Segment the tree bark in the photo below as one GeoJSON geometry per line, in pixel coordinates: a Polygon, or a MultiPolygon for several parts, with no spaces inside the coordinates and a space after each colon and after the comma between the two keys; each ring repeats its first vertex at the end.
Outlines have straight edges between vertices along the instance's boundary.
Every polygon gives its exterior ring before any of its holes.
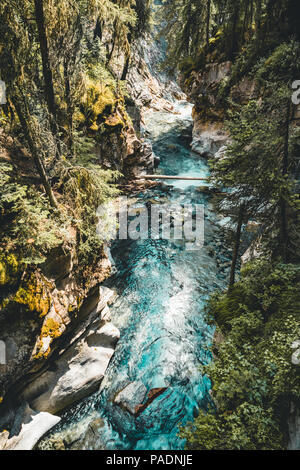
{"type": "Polygon", "coordinates": [[[256,10],[255,20],[255,24],[256,32],[259,32],[261,24],[261,20],[262,4],[262,0],[258,0],[256,10]]]}
{"type": "Polygon", "coordinates": [[[206,25],[206,45],[209,46],[209,40],[210,26],[211,8],[211,0],[207,0],[207,8],[206,25]]]}
{"type": "Polygon", "coordinates": [[[20,105],[16,99],[12,101],[15,108],[20,122],[26,139],[28,144],[29,149],[33,157],[35,164],[37,170],[39,174],[44,188],[50,203],[51,207],[58,209],[58,204],[54,195],[48,178],[45,170],[43,162],[39,155],[40,153],[37,148],[31,136],[30,130],[26,119],[23,113],[20,105]]]}
{"type": "Polygon", "coordinates": [[[68,132],[68,139],[67,146],[69,150],[71,155],[75,154],[74,153],[74,147],[73,130],[74,132],[73,123],[73,119],[74,109],[71,97],[71,92],[69,68],[68,59],[69,58],[65,57],[64,64],[64,77],[65,93],[65,97],[67,105],[67,110],[68,132]]]}
{"type": "Polygon", "coordinates": [[[34,0],[35,10],[35,18],[38,30],[38,34],[41,54],[42,60],[43,73],[44,81],[44,92],[49,112],[55,120],[56,119],[56,115],[55,96],[54,89],[52,72],[50,64],[49,51],[45,23],[45,18],[44,11],[43,0],[34,0]]]}
{"type": "Polygon", "coordinates": [[[52,72],[50,62],[49,50],[45,22],[44,7],[43,0],[34,0],[35,10],[35,18],[38,30],[38,35],[42,61],[44,84],[44,93],[50,117],[50,127],[56,143],[57,149],[55,155],[55,162],[59,159],[61,151],[60,140],[59,140],[57,120],[57,112],[55,100],[55,96],[52,72]]]}
{"type": "Polygon", "coordinates": [[[232,15],[231,34],[230,49],[229,54],[232,60],[234,56],[238,49],[238,39],[237,30],[239,15],[239,5],[240,4],[236,3],[234,8],[233,17],[232,15]]]}
{"type": "Polygon", "coordinates": [[[115,49],[116,43],[116,20],[114,23],[114,29],[115,33],[114,34],[113,41],[111,49],[107,58],[106,65],[107,66],[109,65],[113,55],[115,49]]]}
{"type": "MultiPolygon", "coordinates": [[[[288,230],[287,211],[286,194],[284,193],[281,197],[280,201],[281,223],[281,235],[282,255],[282,259],[284,263],[288,263],[288,230]]],[[[287,106],[287,114],[285,124],[284,141],[283,156],[282,169],[282,173],[284,178],[287,176],[288,172],[289,148],[289,135],[290,121],[290,117],[291,105],[289,100],[287,106]]]]}
{"type": "Polygon", "coordinates": [[[235,277],[236,267],[238,256],[240,244],[241,230],[243,222],[244,212],[244,205],[240,205],[238,219],[236,233],[234,245],[233,252],[231,267],[229,286],[229,290],[230,288],[231,290],[234,285],[235,281],[235,277]]]}

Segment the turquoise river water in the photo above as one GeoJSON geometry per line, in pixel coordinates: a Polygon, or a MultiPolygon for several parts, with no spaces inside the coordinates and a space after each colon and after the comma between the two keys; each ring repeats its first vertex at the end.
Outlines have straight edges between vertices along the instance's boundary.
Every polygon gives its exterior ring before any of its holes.
{"type": "MultiPolygon", "coordinates": [[[[135,197],[137,203],[154,203],[205,204],[205,246],[199,251],[187,251],[183,241],[152,240],[120,241],[114,243],[111,250],[116,267],[116,272],[107,285],[116,288],[119,296],[111,308],[112,321],[120,330],[121,336],[100,391],[77,404],[63,414],[61,423],[42,441],[39,448],[47,448],[53,440],[63,439],[70,448],[91,449],[181,450],[185,443],[178,435],[178,425],[183,424],[197,416],[199,409],[208,406],[210,383],[207,377],[202,376],[200,368],[212,359],[208,348],[212,342],[213,328],[205,323],[204,310],[210,292],[223,288],[227,279],[230,255],[222,243],[222,220],[214,213],[207,191],[201,182],[181,181],[170,181],[162,187],[148,190],[135,197]],[[162,389],[160,394],[138,415],[134,415],[114,401],[117,394],[127,387],[127,403],[135,403],[139,394],[155,389],[162,389]]],[[[155,154],[162,159],[157,172],[173,175],[206,177],[209,173],[207,161],[190,150],[192,120],[191,115],[192,105],[184,101],[175,102],[175,113],[150,110],[146,116],[145,129],[146,135],[152,142],[155,154]]]]}

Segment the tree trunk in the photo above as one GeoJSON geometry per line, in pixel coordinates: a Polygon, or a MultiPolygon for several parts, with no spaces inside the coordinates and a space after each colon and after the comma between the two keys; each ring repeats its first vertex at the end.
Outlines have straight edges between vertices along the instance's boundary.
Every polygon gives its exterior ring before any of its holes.
{"type": "Polygon", "coordinates": [[[64,76],[65,92],[65,96],[67,107],[68,134],[68,139],[67,146],[69,150],[71,155],[74,155],[74,150],[73,127],[73,120],[74,108],[72,102],[71,95],[71,91],[69,75],[69,70],[68,59],[69,58],[65,57],[64,62],[64,76]]]}
{"type": "Polygon", "coordinates": [[[240,4],[236,3],[234,9],[231,26],[231,38],[229,56],[230,54],[231,59],[233,59],[236,52],[237,52],[238,48],[238,40],[237,29],[239,17],[239,5],[240,4]]]}
{"type": "Polygon", "coordinates": [[[211,8],[211,0],[207,0],[207,8],[206,25],[206,45],[209,46],[210,32],[210,26],[211,8]]]}
{"type": "Polygon", "coordinates": [[[113,41],[112,45],[111,50],[107,58],[106,65],[107,66],[109,65],[113,55],[114,49],[115,51],[116,39],[116,20],[114,23],[114,29],[115,33],[114,34],[113,41]]]}
{"type": "Polygon", "coordinates": [[[128,55],[125,62],[121,78],[122,81],[126,80],[127,75],[129,67],[130,61],[130,56],[128,55]]]}
{"type": "Polygon", "coordinates": [[[44,83],[44,93],[50,117],[50,127],[56,143],[57,149],[55,156],[55,161],[59,159],[61,151],[60,142],[58,132],[57,117],[57,113],[55,101],[55,95],[53,81],[53,77],[50,62],[48,42],[47,38],[45,22],[44,7],[43,0],[34,0],[35,10],[35,18],[38,30],[38,35],[41,53],[44,83]]]}
{"type": "Polygon", "coordinates": [[[43,162],[40,157],[40,153],[35,144],[31,136],[30,130],[26,119],[23,113],[20,105],[17,100],[12,100],[17,113],[20,122],[31,153],[33,157],[35,164],[37,170],[40,176],[43,185],[51,206],[54,208],[58,209],[58,205],[47,176],[44,166],[43,162]]]}
{"type": "Polygon", "coordinates": [[[47,104],[49,112],[55,120],[56,116],[55,95],[54,91],[53,78],[50,64],[48,43],[47,39],[45,23],[44,9],[43,4],[43,0],[34,0],[35,8],[35,18],[38,30],[38,34],[41,54],[42,60],[43,73],[44,81],[44,89],[45,97],[47,104]]]}
{"type": "Polygon", "coordinates": [[[256,32],[259,32],[261,24],[261,20],[262,6],[262,0],[258,0],[256,10],[255,20],[255,24],[256,32]]]}
{"type": "Polygon", "coordinates": [[[238,220],[235,239],[232,259],[230,276],[229,289],[231,289],[234,285],[235,281],[235,277],[236,267],[238,256],[240,244],[241,230],[243,222],[244,212],[244,205],[241,205],[239,211],[238,220]]]}
{"type": "MultiPolygon", "coordinates": [[[[286,263],[288,262],[288,230],[287,211],[286,194],[284,193],[281,197],[280,201],[281,223],[281,234],[282,256],[283,262],[286,263]]],[[[289,100],[287,106],[287,113],[285,125],[283,156],[282,173],[284,178],[287,176],[288,172],[289,143],[289,137],[290,117],[291,105],[289,100]]]]}

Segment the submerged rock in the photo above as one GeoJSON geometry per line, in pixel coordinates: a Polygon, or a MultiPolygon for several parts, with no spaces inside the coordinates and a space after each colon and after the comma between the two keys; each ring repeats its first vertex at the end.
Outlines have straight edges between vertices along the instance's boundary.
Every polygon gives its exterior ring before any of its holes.
{"type": "Polygon", "coordinates": [[[147,394],[147,389],[145,385],[141,382],[132,382],[117,394],[114,400],[114,403],[119,405],[126,410],[131,414],[135,416],[139,416],[153,401],[167,389],[167,387],[155,388],[151,389],[147,394]]]}
{"type": "Polygon", "coordinates": [[[146,402],[143,404],[138,405],[135,410],[135,413],[137,416],[143,412],[155,399],[167,390],[167,387],[162,387],[160,388],[154,388],[149,391],[146,402]]]}
{"type": "Polygon", "coordinates": [[[145,385],[141,382],[131,382],[122,390],[117,394],[114,400],[114,403],[119,405],[133,415],[137,414],[136,413],[136,408],[143,402],[145,398],[147,393],[147,389],[145,385]]]}

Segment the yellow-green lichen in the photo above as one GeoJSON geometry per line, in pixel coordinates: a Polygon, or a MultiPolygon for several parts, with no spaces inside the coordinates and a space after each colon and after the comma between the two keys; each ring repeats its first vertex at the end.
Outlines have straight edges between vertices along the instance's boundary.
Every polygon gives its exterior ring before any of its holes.
{"type": "Polygon", "coordinates": [[[0,257],[0,286],[4,286],[11,285],[15,284],[17,281],[20,267],[16,257],[14,254],[10,254],[6,255],[2,254],[0,257]]]}
{"type": "Polygon", "coordinates": [[[51,301],[50,293],[51,285],[45,278],[35,273],[23,280],[18,290],[12,299],[12,301],[18,304],[23,305],[31,312],[37,312],[42,318],[46,315],[50,309],[51,301]]]}
{"type": "Polygon", "coordinates": [[[61,328],[61,324],[57,322],[52,318],[48,318],[44,323],[41,332],[41,337],[46,337],[50,336],[52,338],[56,338],[60,337],[62,333],[61,328]]]}
{"type": "Polygon", "coordinates": [[[56,321],[52,318],[47,318],[44,323],[42,327],[37,346],[36,353],[33,357],[33,361],[34,360],[46,359],[49,355],[51,351],[51,342],[49,346],[45,352],[44,348],[44,343],[43,338],[49,337],[53,340],[61,336],[63,332],[63,330],[60,323],[56,321]]]}

